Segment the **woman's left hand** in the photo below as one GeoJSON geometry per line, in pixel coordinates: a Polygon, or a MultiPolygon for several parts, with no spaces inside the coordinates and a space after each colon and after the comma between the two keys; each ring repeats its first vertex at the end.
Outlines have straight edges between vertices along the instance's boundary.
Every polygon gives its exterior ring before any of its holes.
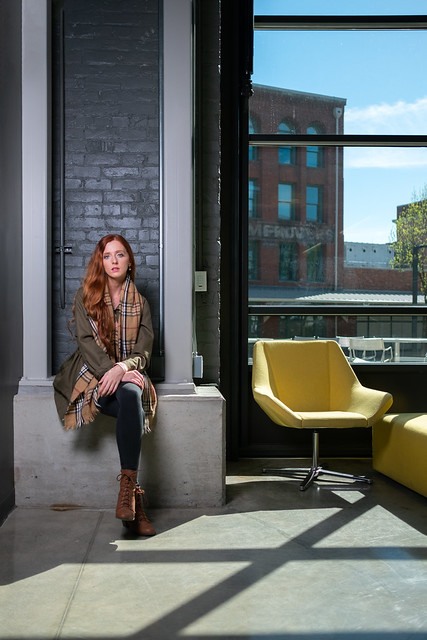
{"type": "Polygon", "coordinates": [[[114,366],[106,372],[99,382],[98,392],[100,396],[106,396],[114,394],[123,378],[124,374],[124,370],[119,366],[114,366]]]}
{"type": "Polygon", "coordinates": [[[135,384],[141,388],[142,390],[144,387],[144,379],[142,375],[139,371],[135,370],[130,370],[124,374],[122,381],[125,382],[131,382],[135,384]]]}

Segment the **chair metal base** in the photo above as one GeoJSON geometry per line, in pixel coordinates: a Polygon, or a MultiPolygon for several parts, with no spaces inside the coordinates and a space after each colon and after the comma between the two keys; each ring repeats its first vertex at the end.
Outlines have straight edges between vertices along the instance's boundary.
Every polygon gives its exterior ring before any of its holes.
{"type": "Polygon", "coordinates": [[[264,468],[262,473],[272,472],[287,475],[294,475],[302,472],[306,474],[306,475],[299,487],[301,491],[305,491],[316,479],[323,475],[326,475],[348,479],[369,484],[372,484],[372,480],[368,477],[333,471],[327,469],[319,465],[318,455],[319,449],[319,432],[314,430],[313,433],[313,456],[311,468],[264,468]]]}

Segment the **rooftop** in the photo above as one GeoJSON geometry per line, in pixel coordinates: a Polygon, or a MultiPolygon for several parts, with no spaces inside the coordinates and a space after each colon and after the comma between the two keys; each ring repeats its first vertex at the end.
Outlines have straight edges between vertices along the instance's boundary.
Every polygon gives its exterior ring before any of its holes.
{"type": "Polygon", "coordinates": [[[339,102],[344,105],[347,101],[347,99],[333,96],[314,93],[300,91],[283,88],[272,86],[253,83],[254,90],[259,89],[283,94],[284,95],[298,97],[308,98],[316,100],[327,101],[336,103],[339,102]]]}
{"type": "MultiPolygon", "coordinates": [[[[291,288],[276,286],[265,286],[249,285],[249,300],[251,304],[273,303],[280,304],[295,304],[299,303],[312,304],[385,304],[393,305],[412,304],[412,293],[396,292],[368,291],[327,291],[319,289],[313,290],[291,288]]],[[[418,304],[424,304],[424,295],[418,294],[418,304]]]]}

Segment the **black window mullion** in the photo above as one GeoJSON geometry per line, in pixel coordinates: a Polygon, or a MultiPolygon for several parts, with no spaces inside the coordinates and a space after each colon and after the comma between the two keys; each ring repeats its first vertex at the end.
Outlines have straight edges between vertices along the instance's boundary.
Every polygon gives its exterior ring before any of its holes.
{"type": "Polygon", "coordinates": [[[314,315],[330,316],[351,315],[376,316],[427,316],[427,310],[425,305],[405,305],[399,304],[393,305],[376,303],[378,304],[338,303],[336,304],[255,304],[248,305],[248,314],[256,316],[259,315],[314,315]]]}
{"type": "Polygon", "coordinates": [[[254,29],[257,30],[400,30],[404,29],[419,30],[427,29],[427,15],[409,15],[395,16],[391,15],[369,16],[297,16],[271,15],[254,15],[254,29]]]}
{"type": "MultiPolygon", "coordinates": [[[[316,137],[316,146],[380,147],[427,147],[427,135],[385,135],[327,134],[318,134],[316,137]]],[[[279,147],[292,142],[292,146],[304,147],[313,145],[313,135],[309,134],[250,134],[249,139],[250,145],[255,146],[266,146],[279,147]]]]}

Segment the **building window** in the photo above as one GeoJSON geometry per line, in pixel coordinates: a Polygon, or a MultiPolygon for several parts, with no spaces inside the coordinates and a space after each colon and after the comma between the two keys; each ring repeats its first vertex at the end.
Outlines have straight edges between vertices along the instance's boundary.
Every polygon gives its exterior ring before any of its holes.
{"type": "Polygon", "coordinates": [[[279,245],[279,281],[296,281],[297,277],[297,245],[294,243],[287,243],[279,245]]]}
{"type": "Polygon", "coordinates": [[[248,244],[248,279],[253,281],[258,279],[258,241],[254,240],[250,240],[248,244]]]}
{"type": "Polygon", "coordinates": [[[322,244],[317,244],[307,248],[306,253],[306,262],[307,278],[307,282],[324,282],[324,271],[323,248],[322,244]]]}
{"type": "Polygon", "coordinates": [[[249,218],[254,218],[258,217],[258,196],[259,192],[258,181],[255,179],[249,179],[249,186],[248,209],[248,214],[249,218]]]}
{"type": "Polygon", "coordinates": [[[278,188],[278,216],[279,220],[295,220],[295,185],[288,183],[279,183],[278,188]]]}
{"type": "MultiPolygon", "coordinates": [[[[251,145],[249,147],[249,151],[248,158],[250,162],[259,160],[259,151],[258,147],[251,145]]],[[[257,125],[253,117],[249,117],[249,135],[257,133],[258,129],[257,125]]]]}
{"type": "MultiPolygon", "coordinates": [[[[307,147],[306,154],[306,163],[307,167],[315,168],[319,168],[323,166],[323,151],[322,147],[315,146],[307,147]]],[[[316,135],[322,132],[320,127],[311,125],[307,129],[307,134],[316,135]]]]}
{"type": "MultiPolygon", "coordinates": [[[[296,164],[296,147],[279,147],[279,164],[292,165],[296,164]]],[[[279,134],[296,134],[295,127],[286,121],[283,121],[279,124],[278,131],[279,134]]]]}
{"type": "Polygon", "coordinates": [[[306,221],[311,222],[322,222],[322,186],[306,186],[306,221]]]}

